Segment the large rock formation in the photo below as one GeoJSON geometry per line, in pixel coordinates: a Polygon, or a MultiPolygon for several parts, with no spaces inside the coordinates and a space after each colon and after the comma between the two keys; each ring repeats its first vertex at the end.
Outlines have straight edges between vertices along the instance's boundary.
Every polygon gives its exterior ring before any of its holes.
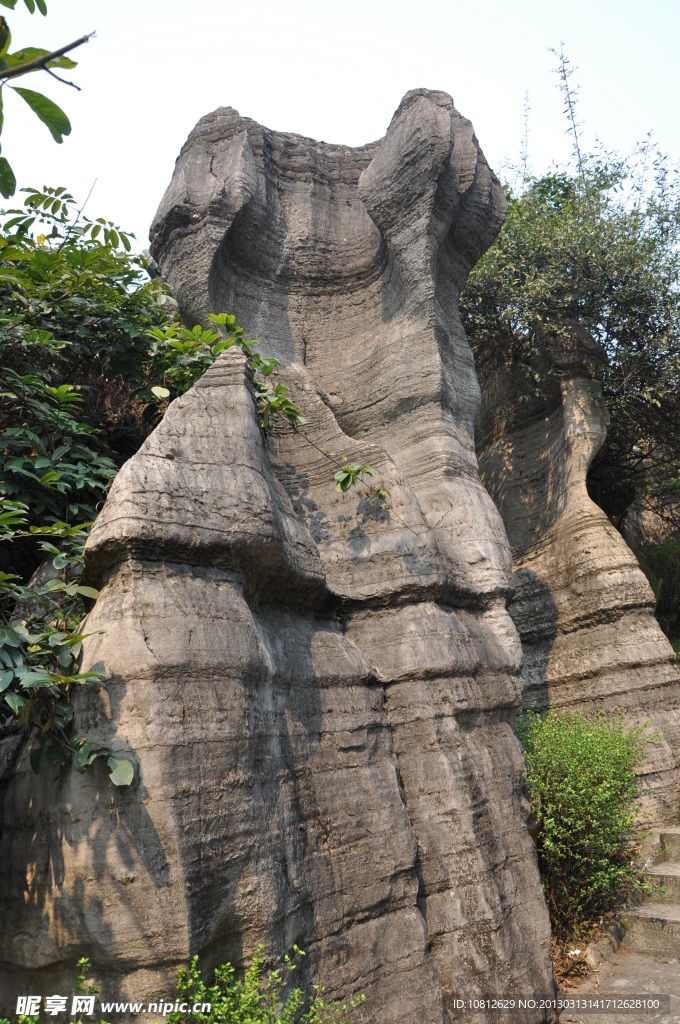
{"type": "MultiPolygon", "coordinates": [[[[363,1021],[432,1024],[473,1019],[455,1000],[475,995],[552,993],[549,924],[520,789],[522,758],[512,727],[521,692],[520,641],[505,606],[512,589],[510,553],[500,516],[479,480],[472,434],[480,398],[473,362],[458,316],[458,296],[472,265],[492,242],[504,218],[504,197],[472,131],[445,94],[417,90],[405,96],[383,140],[356,150],[271,132],[225,107],[203,119],[189,137],[152,229],[153,252],[190,323],[224,308],[287,365],[281,376],[308,419],[299,433],[280,423],[268,439],[259,430],[249,369],[241,353],[226,351],[190,392],[173,402],[159,427],[121,471],[87,545],[87,573],[104,588],[88,623],[86,665],[103,664],[109,681],[99,700],[79,699],[78,723],[91,737],[132,753],[140,779],[130,791],[107,789],[103,775],[34,778],[23,761],[6,791],[0,941],[3,991],[30,990],[34,978],[61,980],[80,953],[90,955],[104,991],[142,1000],[170,989],[173,969],[197,951],[208,965],[228,958],[240,964],[261,941],[275,960],[296,942],[308,952],[305,969],[335,996],[364,991],[363,1021]],[[333,488],[336,458],[371,463],[391,497],[382,501],[368,485],[343,495],[333,488]]],[[[536,1009],[522,1021],[553,1019],[536,1009]]]]}
{"type": "Polygon", "coordinates": [[[649,734],[658,737],[641,769],[643,821],[652,826],[676,818],[680,794],[680,678],[673,650],[654,617],[655,597],[632,551],[598,506],[590,500],[586,487],[587,470],[606,436],[607,416],[598,382],[603,356],[598,344],[576,325],[564,325],[564,336],[540,339],[543,394],[531,396],[520,364],[500,352],[479,365],[483,400],[476,430],[481,475],[503,518],[512,549],[516,593],[509,610],[521,637],[523,650],[523,706],[545,710],[548,706],[614,716],[623,712],[632,720],[649,723],[649,734]]]}

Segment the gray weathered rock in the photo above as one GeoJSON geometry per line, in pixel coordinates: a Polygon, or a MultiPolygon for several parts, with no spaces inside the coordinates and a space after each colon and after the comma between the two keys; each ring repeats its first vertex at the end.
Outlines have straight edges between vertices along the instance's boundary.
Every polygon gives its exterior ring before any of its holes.
{"type": "Polygon", "coordinates": [[[598,396],[599,347],[582,329],[571,327],[564,338],[543,340],[544,357],[555,373],[546,380],[545,395],[519,403],[518,396],[526,388],[520,368],[512,363],[480,366],[483,398],[477,433],[481,477],[502,514],[512,549],[516,594],[509,610],[523,643],[523,706],[551,707],[617,714],[624,711],[629,718],[650,723],[650,732],[659,736],[642,767],[646,821],[653,826],[676,818],[680,794],[680,678],[672,648],[654,618],[654,596],[636,558],[603,511],[590,500],[586,488],[586,472],[606,435],[606,411],[598,396]]]}
{"type": "MultiPolygon", "coordinates": [[[[480,392],[456,305],[467,274],[499,229],[506,204],[471,129],[445,94],[421,90],[406,95],[382,141],[356,150],[269,131],[226,108],[205,117],[190,135],[152,229],[153,251],[188,321],[224,308],[287,364],[282,376],[308,417],[299,433],[279,423],[270,439],[260,437],[248,368],[239,352],[226,351],[190,392],[172,404],[162,423],[120,473],[87,545],[87,572],[104,587],[88,623],[87,665],[104,664],[109,678],[106,694],[79,701],[78,719],[87,735],[133,753],[140,777],[132,791],[108,790],[101,775],[35,779],[23,764],[6,792],[0,941],[3,985],[12,993],[37,975],[58,979],[80,953],[90,955],[104,990],[142,999],[170,989],[173,969],[196,950],[207,964],[249,957],[260,940],[277,959],[296,942],[308,952],[305,969],[338,997],[364,991],[363,1021],[407,1024],[484,1019],[455,1006],[460,997],[553,992],[548,919],[520,790],[521,757],[512,726],[521,691],[519,639],[505,607],[512,587],[510,555],[501,519],[479,480],[472,433],[480,392]],[[369,462],[392,497],[382,502],[368,486],[341,496],[334,488],[335,459],[369,462]]],[[[522,1020],[553,1019],[538,1010],[522,1020]]]]}

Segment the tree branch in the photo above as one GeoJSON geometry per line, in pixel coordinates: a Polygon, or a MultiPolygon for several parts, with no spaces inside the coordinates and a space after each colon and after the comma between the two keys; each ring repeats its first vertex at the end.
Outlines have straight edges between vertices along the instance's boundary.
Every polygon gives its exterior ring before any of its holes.
{"type": "Polygon", "coordinates": [[[81,88],[74,83],[65,79],[59,77],[54,71],[49,68],[45,68],[48,74],[54,78],[61,83],[70,86],[74,88],[78,91],[82,91],[81,88]]]}
{"type": "Polygon", "coordinates": [[[52,61],[89,41],[96,33],[92,32],[77,40],[55,51],[21,65],[3,70],[0,70],[0,79],[9,79],[33,70],[46,69],[47,64],[52,61]]]}

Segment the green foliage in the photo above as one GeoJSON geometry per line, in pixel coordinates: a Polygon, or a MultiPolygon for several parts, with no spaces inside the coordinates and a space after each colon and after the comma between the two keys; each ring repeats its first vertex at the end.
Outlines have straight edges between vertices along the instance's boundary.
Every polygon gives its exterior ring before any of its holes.
{"type": "Polygon", "coordinates": [[[592,465],[587,482],[591,496],[619,527],[637,492],[646,506],[680,527],[680,188],[680,175],[648,140],[629,160],[604,150],[586,157],[581,153],[574,113],[575,94],[569,91],[567,61],[562,57],[560,67],[568,119],[576,141],[576,164],[506,187],[508,214],[498,240],[472,271],[460,303],[464,326],[475,352],[482,383],[488,370],[510,360],[524,369],[527,381],[524,398],[543,394],[560,372],[549,364],[544,339],[564,335],[575,322],[601,343],[606,357],[602,380],[602,394],[611,417],[607,440],[592,465]]]}
{"type": "Polygon", "coordinates": [[[63,522],[32,528],[25,533],[14,530],[25,516],[26,507],[0,499],[0,539],[7,540],[26,534],[38,538],[41,550],[51,557],[52,572],[44,583],[22,586],[16,574],[0,572],[0,726],[11,720],[18,722],[31,744],[30,764],[38,775],[54,765],[59,769],[70,761],[81,774],[96,758],[106,758],[112,784],[129,786],[134,776],[134,767],[129,759],[108,749],[69,735],[73,722],[72,689],[78,685],[101,685],[102,674],[94,671],[80,672],[78,667],[82,656],[82,642],[88,634],[81,633],[79,625],[85,614],[85,600],[96,600],[98,591],[79,583],[83,559],[82,551],[90,524],[71,526],[63,522]]]}
{"type": "Polygon", "coordinates": [[[631,860],[630,851],[635,828],[637,779],[636,768],[644,756],[647,744],[642,735],[644,727],[625,728],[624,716],[609,721],[600,715],[590,722],[579,714],[559,714],[552,710],[543,718],[529,710],[518,718],[517,733],[524,749],[526,765],[525,786],[538,822],[537,849],[544,889],[552,922],[558,936],[570,934],[613,906],[624,888],[635,883],[638,873],[631,860]]]}
{"type": "Polygon", "coordinates": [[[0,413],[3,430],[5,496],[28,503],[35,517],[42,510],[61,519],[92,519],[119,464],[136,451],[146,436],[140,413],[131,395],[144,381],[148,344],[145,335],[151,327],[166,324],[171,303],[161,283],[151,280],[143,257],[129,255],[130,237],[109,222],[76,217],[74,198],[63,188],[28,190],[23,210],[8,211],[0,239],[0,413]],[[75,500],[82,510],[66,509],[75,500]],[[35,239],[29,233],[42,230],[35,239]]]}
{"type": "Polygon", "coordinates": [[[7,366],[0,370],[0,421],[6,426],[1,435],[0,468],[0,497],[22,503],[31,509],[32,516],[39,522],[46,516],[66,521],[70,518],[93,520],[97,503],[103,500],[117,470],[116,463],[103,451],[93,428],[75,419],[71,411],[83,401],[70,384],[52,386],[34,374],[19,375],[7,366]]]}
{"type": "Polygon", "coordinates": [[[680,658],[680,540],[669,540],[662,544],[643,548],[639,555],[657,579],[657,603],[656,614],[661,626],[673,645],[680,658]]]}
{"type": "MultiPolygon", "coordinates": [[[[113,785],[130,785],[135,773],[131,760],[74,734],[72,692],[80,685],[102,685],[101,673],[79,671],[84,636],[79,626],[97,592],[80,584],[83,546],[90,526],[122,459],[144,439],[138,428],[134,442],[111,448],[119,439],[108,418],[115,404],[107,399],[114,383],[125,400],[143,378],[147,345],[145,331],[167,319],[159,303],[167,301],[163,287],[150,281],[145,260],[129,255],[130,238],[108,222],[77,218],[74,198],[64,189],[27,189],[24,209],[6,212],[0,242],[0,539],[5,541],[0,587],[1,722],[16,721],[31,744],[30,762],[36,773],[71,763],[81,773],[98,758],[105,758],[113,785]],[[16,552],[25,552],[27,543],[44,562],[37,580],[27,585],[12,566],[16,552]],[[44,229],[34,240],[30,231],[44,229]]],[[[35,560],[24,573],[24,581],[35,566],[35,560]]]]}
{"type": "Polygon", "coordinates": [[[226,313],[208,314],[209,320],[223,330],[204,329],[199,325],[190,330],[174,323],[164,328],[152,328],[148,333],[152,340],[147,371],[147,384],[136,392],[156,419],[160,413],[162,402],[184,393],[200,378],[221,352],[235,345],[244,353],[252,372],[259,420],[262,431],[266,432],[270,429],[272,417],[278,415],[293,425],[306,423],[304,412],[287,397],[289,389],[281,383],[272,384],[270,378],[276,367],[283,365],[274,357],[262,357],[254,348],[261,343],[248,338],[243,329],[235,323],[235,317],[226,313]]]}
{"type": "MultiPolygon", "coordinates": [[[[24,0],[24,3],[30,14],[35,13],[36,5],[41,14],[46,15],[47,9],[44,0],[24,0]]],[[[17,0],[0,0],[0,5],[8,9],[14,10],[16,6],[17,0]]]]}
{"type": "MultiPolygon", "coordinates": [[[[336,490],[340,492],[345,492],[357,484],[359,480],[369,478],[375,475],[375,469],[369,465],[354,462],[343,465],[334,475],[336,482],[336,490]]],[[[387,493],[384,488],[379,489],[387,493]]]]}
{"type": "Polygon", "coordinates": [[[168,293],[158,280],[151,280],[145,258],[129,254],[132,236],[102,218],[92,221],[77,211],[75,199],[63,187],[22,190],[27,194],[23,209],[4,211],[5,220],[0,240],[0,343],[10,347],[10,364],[17,370],[35,365],[53,377],[73,381],[84,361],[91,363],[97,375],[109,380],[121,373],[129,380],[141,384],[143,372],[139,360],[146,355],[147,345],[139,343],[146,330],[167,323],[168,293]]]}
{"type": "Polygon", "coordinates": [[[206,987],[200,976],[197,956],[193,957],[188,970],[181,968],[178,972],[177,994],[180,1000],[192,1006],[198,1003],[211,1005],[210,1013],[173,1013],[166,1018],[173,1024],[183,1024],[190,1021],[199,1024],[348,1024],[352,1011],[365,1000],[363,995],[352,998],[348,1004],[326,1001],[323,986],[315,985],[308,1001],[300,988],[291,988],[291,980],[299,959],[306,954],[294,945],[294,957],[285,956],[285,968],[283,972],[275,970],[264,977],[264,947],[260,945],[242,980],[235,980],[235,968],[228,962],[215,968],[213,985],[206,987]]]}
{"type": "MultiPolygon", "coordinates": [[[[74,69],[77,65],[66,53],[87,41],[87,37],[60,49],[64,52],[53,52],[35,47],[26,47],[10,53],[11,33],[5,17],[0,17],[0,133],[4,123],[2,88],[10,88],[19,95],[40,120],[45,124],[55,141],[60,144],[72,130],[68,117],[56,103],[41,93],[31,89],[8,85],[7,80],[42,71],[63,82],[55,73],[55,69],[74,69]]],[[[15,193],[16,179],[9,163],[5,157],[0,157],[0,192],[6,199],[15,193]]],[[[31,15],[38,9],[44,17],[47,13],[45,0],[23,0],[31,15]]],[[[13,11],[17,0],[0,0],[0,5],[13,11]]]]}

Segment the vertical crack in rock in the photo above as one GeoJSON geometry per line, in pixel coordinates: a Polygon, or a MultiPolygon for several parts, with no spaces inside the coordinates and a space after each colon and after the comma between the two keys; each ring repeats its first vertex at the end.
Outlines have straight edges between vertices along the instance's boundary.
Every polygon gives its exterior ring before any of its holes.
{"type": "Polygon", "coordinates": [[[606,411],[598,394],[599,366],[604,356],[596,342],[580,327],[565,324],[565,337],[541,339],[541,369],[548,370],[544,395],[519,403],[518,397],[524,389],[522,369],[501,355],[497,363],[479,366],[483,401],[477,426],[481,477],[502,515],[512,548],[516,593],[509,610],[520,634],[523,651],[523,705],[615,714],[625,712],[630,720],[648,721],[657,738],[641,767],[643,824],[654,827],[676,818],[680,793],[680,678],[673,650],[654,617],[654,597],[634,555],[602,510],[591,501],[586,490],[587,470],[606,436],[606,411]]]}
{"type": "MultiPolygon", "coordinates": [[[[173,402],[161,424],[121,471],[86,546],[86,573],[103,590],[89,620],[84,668],[100,663],[109,675],[106,695],[78,695],[77,719],[89,737],[132,752],[140,768],[136,787],[112,793],[103,774],[35,779],[24,760],[5,790],[0,945],[6,991],[30,989],[31,972],[44,964],[58,980],[82,952],[92,957],[104,993],[141,1000],[171,988],[174,968],[197,951],[206,967],[228,959],[241,965],[262,941],[273,960],[297,943],[308,952],[301,981],[323,980],[331,997],[364,991],[363,1021],[405,1024],[473,1020],[455,1001],[462,997],[553,992],[549,922],[519,789],[523,763],[512,725],[521,697],[521,645],[505,604],[513,589],[510,552],[501,518],[479,478],[472,431],[481,394],[458,313],[458,297],[473,264],[493,241],[506,214],[503,194],[467,122],[444,93],[419,90],[406,94],[383,140],[355,150],[270,131],[224,107],[199,122],[184,147],[152,228],[152,250],[187,322],[205,321],[209,311],[226,310],[286,364],[280,376],[308,417],[298,432],[280,422],[265,441],[259,430],[249,371],[242,354],[227,350],[189,393],[173,402]],[[346,458],[372,464],[389,501],[362,485],[344,495],[334,489],[335,462],[346,458]]],[[[538,1009],[523,1016],[528,1023],[554,1019],[538,1009]]]]}

